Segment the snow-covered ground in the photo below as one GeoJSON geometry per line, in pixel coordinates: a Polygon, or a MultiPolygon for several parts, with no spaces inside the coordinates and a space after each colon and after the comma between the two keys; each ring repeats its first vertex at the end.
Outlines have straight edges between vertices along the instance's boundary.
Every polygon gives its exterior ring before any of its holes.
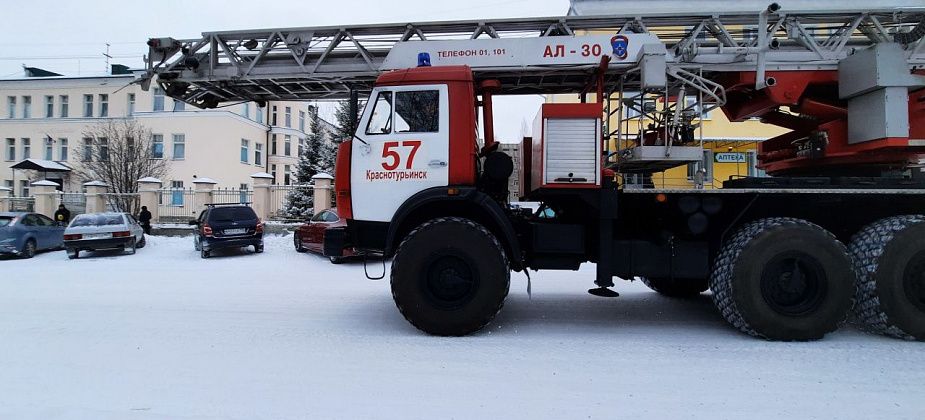
{"type": "Polygon", "coordinates": [[[866,334],[848,327],[816,343],[779,343],[756,340],[734,331],[716,314],[707,296],[687,302],[662,298],[638,283],[619,284],[621,298],[605,299],[587,295],[594,266],[575,272],[534,273],[532,300],[527,297],[525,277],[515,274],[506,308],[487,330],[464,339],[424,336],[404,321],[392,303],[388,281],[366,281],[361,264],[332,265],[319,256],[294,253],[289,237],[268,237],[266,251],[200,260],[189,238],[153,237],[137,255],[90,257],[70,262],[63,252],[42,253],[33,260],[0,260],[0,419],[110,419],[459,418],[836,418],[925,419],[925,345],[866,334]]]}

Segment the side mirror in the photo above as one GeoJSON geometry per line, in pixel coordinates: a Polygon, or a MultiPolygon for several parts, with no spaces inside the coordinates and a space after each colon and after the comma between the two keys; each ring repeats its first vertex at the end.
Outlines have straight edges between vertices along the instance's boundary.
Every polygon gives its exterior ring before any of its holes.
{"type": "Polygon", "coordinates": [[[199,225],[199,221],[197,220],[190,220],[188,224],[191,226],[197,226],[199,225]]]}

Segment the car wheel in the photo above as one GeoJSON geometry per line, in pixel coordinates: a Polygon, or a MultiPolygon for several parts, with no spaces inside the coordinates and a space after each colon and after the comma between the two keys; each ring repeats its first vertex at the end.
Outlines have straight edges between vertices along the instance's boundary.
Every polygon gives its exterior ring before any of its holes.
{"type": "Polygon", "coordinates": [[[258,253],[263,253],[264,251],[264,247],[261,243],[261,245],[255,245],[255,252],[258,253]]]}
{"type": "Polygon", "coordinates": [[[76,250],[71,251],[67,251],[68,258],[71,259],[75,259],[79,258],[79,252],[81,251],[74,249],[76,250]]]}
{"type": "Polygon", "coordinates": [[[136,253],[137,247],[137,242],[133,237],[133,239],[129,246],[122,249],[126,250],[130,249],[132,255],[134,255],[136,253]]]}
{"type": "Polygon", "coordinates": [[[294,242],[295,250],[298,252],[302,253],[306,252],[306,250],[303,245],[302,240],[298,235],[294,235],[294,242]]]}
{"type": "Polygon", "coordinates": [[[137,248],[144,248],[146,244],[146,239],[143,235],[141,239],[137,244],[136,243],[137,248]]]}
{"type": "Polygon", "coordinates": [[[329,261],[333,264],[341,264],[345,262],[345,258],[343,257],[330,256],[329,259],[329,261]]]}
{"type": "Polygon", "coordinates": [[[34,257],[37,250],[36,243],[34,239],[30,239],[26,241],[23,249],[19,255],[23,258],[29,259],[34,257]]]}
{"type": "Polygon", "coordinates": [[[201,258],[205,259],[210,258],[211,254],[209,253],[211,252],[204,249],[201,249],[200,252],[201,258]]]}
{"type": "Polygon", "coordinates": [[[201,251],[202,249],[200,240],[198,236],[194,237],[194,247],[196,251],[201,251]]]}

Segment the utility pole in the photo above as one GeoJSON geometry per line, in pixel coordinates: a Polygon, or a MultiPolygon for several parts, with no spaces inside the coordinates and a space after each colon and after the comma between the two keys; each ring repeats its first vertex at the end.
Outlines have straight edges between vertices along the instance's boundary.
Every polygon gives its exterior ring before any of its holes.
{"type": "Polygon", "coordinates": [[[106,43],[106,52],[102,55],[107,58],[105,60],[105,64],[104,73],[108,73],[110,68],[110,60],[112,57],[110,54],[110,48],[111,44],[110,43],[106,43]]]}

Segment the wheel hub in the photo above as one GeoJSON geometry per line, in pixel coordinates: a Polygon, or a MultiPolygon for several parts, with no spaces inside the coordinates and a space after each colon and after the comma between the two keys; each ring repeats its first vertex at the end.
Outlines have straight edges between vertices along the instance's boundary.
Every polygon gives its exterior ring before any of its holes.
{"type": "Polygon", "coordinates": [[[821,264],[813,257],[806,254],[793,252],[780,255],[768,262],[763,271],[761,281],[761,290],[763,298],[770,307],[779,313],[790,316],[798,316],[813,312],[820,306],[825,295],[827,279],[821,264]]]}
{"type": "Polygon", "coordinates": [[[442,255],[434,259],[429,265],[425,279],[425,292],[437,306],[443,309],[456,309],[467,303],[473,298],[478,285],[478,279],[474,271],[467,262],[460,258],[452,255],[442,255]]]}
{"type": "Polygon", "coordinates": [[[920,310],[925,311],[925,251],[921,251],[912,258],[906,268],[904,275],[904,287],[907,298],[911,302],[920,310]]]}

